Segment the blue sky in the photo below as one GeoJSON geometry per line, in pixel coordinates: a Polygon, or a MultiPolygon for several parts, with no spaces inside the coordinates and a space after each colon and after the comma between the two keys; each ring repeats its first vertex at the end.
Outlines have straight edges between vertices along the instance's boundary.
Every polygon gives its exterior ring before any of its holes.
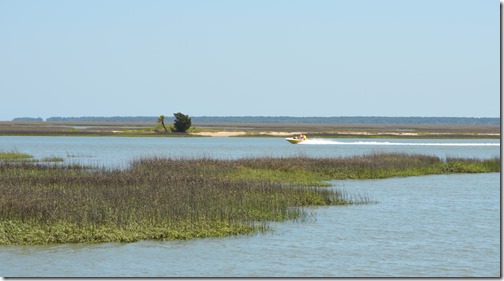
{"type": "Polygon", "coordinates": [[[0,120],[10,120],[16,117],[89,116],[154,116],[179,112],[195,116],[416,116],[500,117],[499,66],[500,39],[499,0],[425,0],[421,1],[279,0],[139,0],[135,1],[119,0],[1,0],[0,5],[0,120]]]}

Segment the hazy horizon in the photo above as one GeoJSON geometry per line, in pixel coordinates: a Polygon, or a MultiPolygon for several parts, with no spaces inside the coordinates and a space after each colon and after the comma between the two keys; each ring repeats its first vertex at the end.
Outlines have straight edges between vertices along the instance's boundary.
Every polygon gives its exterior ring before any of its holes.
{"type": "MultiPolygon", "coordinates": [[[[486,116],[481,117],[463,116],[281,116],[251,115],[235,116],[227,115],[217,116],[201,115],[197,116],[189,115],[189,117],[194,118],[308,118],[374,118],[395,118],[399,119],[404,118],[433,118],[431,119],[439,118],[441,119],[446,118],[475,119],[500,119],[500,116],[496,117],[486,116]]],[[[160,115],[142,115],[106,116],[93,116],[88,115],[84,116],[50,116],[46,118],[30,116],[19,116],[12,119],[31,118],[36,119],[41,118],[45,121],[51,118],[156,118],[160,115]]],[[[163,114],[167,118],[173,118],[173,114],[163,114]]],[[[0,120],[1,121],[12,121],[10,120],[0,120]]]]}
{"type": "Polygon", "coordinates": [[[500,2],[473,0],[382,1],[318,0],[311,1],[283,0],[206,1],[118,0],[44,0],[0,0],[0,75],[0,120],[7,121],[20,117],[117,116],[157,116],[180,112],[193,116],[262,116],[323,117],[346,116],[500,118],[500,2]]]}

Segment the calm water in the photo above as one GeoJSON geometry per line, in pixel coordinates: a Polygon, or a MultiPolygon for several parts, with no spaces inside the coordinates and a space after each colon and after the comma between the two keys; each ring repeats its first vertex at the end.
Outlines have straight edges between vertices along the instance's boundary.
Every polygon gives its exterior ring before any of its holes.
{"type": "Polygon", "coordinates": [[[178,138],[112,137],[33,137],[5,136],[0,138],[0,151],[10,151],[15,150],[34,155],[35,158],[50,157],[61,157],[66,159],[66,163],[74,162],[97,165],[116,166],[126,166],[131,160],[141,157],[156,156],[179,157],[200,157],[205,156],[219,158],[231,158],[265,156],[346,156],[359,155],[377,152],[401,152],[434,155],[444,158],[449,157],[489,158],[499,156],[499,140],[493,139],[463,140],[432,140],[388,139],[379,140],[371,139],[316,139],[310,140],[305,144],[293,145],[281,138],[178,138]]]}
{"type": "MultiPolygon", "coordinates": [[[[86,244],[43,246],[0,246],[0,276],[27,277],[285,277],[500,277],[500,173],[480,174],[444,175],[358,181],[334,181],[334,187],[353,195],[363,194],[379,203],[345,207],[322,207],[310,209],[314,214],[305,222],[271,223],[274,231],[264,234],[226,238],[168,242],[148,241],[127,244],[113,243],[92,245],[86,244]]],[[[382,151],[389,152],[397,151],[451,157],[491,158],[500,155],[499,140],[375,140],[363,139],[319,140],[303,145],[292,145],[279,138],[142,138],[62,137],[0,137],[0,151],[18,150],[38,157],[55,156],[65,158],[66,162],[80,162],[110,166],[125,166],[128,161],[139,157],[156,155],[179,157],[196,157],[205,156],[227,158],[270,155],[275,156],[350,156],[382,151]]]]}

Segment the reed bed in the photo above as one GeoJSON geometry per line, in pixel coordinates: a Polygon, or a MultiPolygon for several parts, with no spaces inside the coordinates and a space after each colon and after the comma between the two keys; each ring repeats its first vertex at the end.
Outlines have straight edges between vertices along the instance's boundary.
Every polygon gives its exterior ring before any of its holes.
{"type": "Polygon", "coordinates": [[[63,158],[57,157],[47,157],[39,159],[34,159],[32,155],[15,151],[11,151],[7,152],[0,151],[0,162],[63,162],[64,160],[63,158]]]}
{"type": "Polygon", "coordinates": [[[180,159],[149,158],[136,160],[126,170],[69,165],[0,162],[0,245],[29,244],[104,242],[128,242],[153,239],[191,239],[201,237],[215,237],[254,233],[268,230],[268,222],[303,218],[310,214],[306,206],[362,204],[370,202],[364,195],[355,200],[337,190],[324,188],[325,180],[377,178],[443,173],[500,172],[500,159],[449,159],[443,161],[436,157],[404,154],[374,154],[359,157],[317,159],[305,157],[277,158],[252,158],[233,160],[220,160],[208,158],[180,159]]]}
{"type": "Polygon", "coordinates": [[[31,159],[33,158],[33,156],[25,153],[20,153],[16,151],[12,151],[8,152],[0,151],[0,161],[18,161],[22,160],[31,159]]]}
{"type": "Polygon", "coordinates": [[[447,158],[445,162],[436,156],[422,155],[416,155],[404,153],[374,153],[368,155],[337,158],[319,158],[299,157],[277,158],[253,158],[236,160],[236,165],[241,167],[241,171],[233,172],[233,177],[249,178],[264,178],[270,175],[284,181],[294,181],[299,184],[310,185],[324,185],[323,181],[332,180],[359,179],[380,179],[393,177],[416,176],[434,174],[500,172],[500,158],[484,159],[447,158]]]}

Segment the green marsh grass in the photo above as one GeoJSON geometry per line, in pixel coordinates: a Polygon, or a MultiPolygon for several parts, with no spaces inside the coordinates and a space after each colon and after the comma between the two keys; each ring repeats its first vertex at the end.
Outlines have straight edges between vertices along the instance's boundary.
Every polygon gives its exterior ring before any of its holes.
{"type": "Polygon", "coordinates": [[[16,152],[17,151],[7,152],[1,152],[0,150],[0,161],[20,161],[30,159],[34,158],[33,157],[33,156],[28,154],[16,152]]]}
{"type": "Polygon", "coordinates": [[[20,153],[16,151],[6,152],[1,152],[0,150],[0,162],[63,162],[64,160],[63,158],[59,157],[46,157],[39,159],[34,159],[32,155],[24,153],[20,153]]]}
{"type": "Polygon", "coordinates": [[[330,179],[369,179],[430,174],[481,172],[500,172],[500,159],[450,159],[446,161],[430,156],[399,154],[373,154],[372,155],[344,158],[323,158],[319,159],[304,157],[278,158],[250,158],[234,160],[220,160],[208,158],[190,159],[175,159],[153,158],[135,160],[128,169],[110,169],[76,165],[38,164],[23,162],[0,162],[0,245],[72,243],[127,242],[152,239],[159,240],[188,239],[255,233],[268,230],[269,221],[301,220],[309,214],[308,206],[364,204],[371,200],[364,196],[355,199],[337,190],[324,187],[330,179]]]}

